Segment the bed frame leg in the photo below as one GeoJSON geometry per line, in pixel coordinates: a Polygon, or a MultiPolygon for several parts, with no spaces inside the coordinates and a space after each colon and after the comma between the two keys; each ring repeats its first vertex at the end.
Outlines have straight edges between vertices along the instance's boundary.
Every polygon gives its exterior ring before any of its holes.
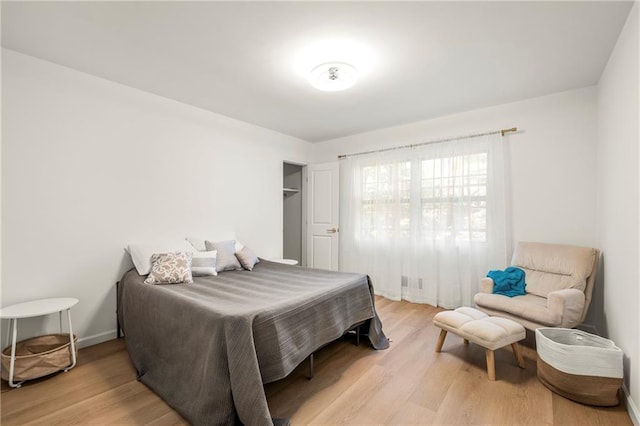
{"type": "Polygon", "coordinates": [[[315,354],[311,353],[308,358],[309,361],[308,366],[308,380],[312,380],[314,375],[314,355],[315,354]]]}
{"type": "Polygon", "coordinates": [[[360,326],[357,326],[356,329],[356,346],[359,346],[360,342],[360,326]]]}
{"type": "MultiPolygon", "coordinates": [[[[120,324],[119,321],[118,314],[118,310],[116,307],[116,331],[117,339],[119,339],[122,337],[120,324]]],[[[118,294],[119,282],[120,281],[116,282],[116,306],[118,306],[118,294]]]]}

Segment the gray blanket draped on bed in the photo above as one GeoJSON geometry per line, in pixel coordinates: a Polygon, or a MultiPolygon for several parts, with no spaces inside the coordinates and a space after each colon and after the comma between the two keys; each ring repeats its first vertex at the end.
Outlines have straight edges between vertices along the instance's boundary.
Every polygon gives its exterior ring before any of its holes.
{"type": "Polygon", "coordinates": [[[369,339],[378,350],[389,346],[374,309],[372,292],[366,275],[335,272],[288,266],[263,260],[251,271],[230,271],[221,273],[216,277],[199,277],[191,284],[165,285],[150,285],[133,269],[124,275],[119,285],[118,304],[118,317],[125,335],[128,352],[141,380],[192,423],[198,425],[233,424],[239,421],[247,425],[266,425],[272,423],[265,396],[263,384],[284,378],[311,353],[339,337],[354,325],[369,319],[369,339]]]}

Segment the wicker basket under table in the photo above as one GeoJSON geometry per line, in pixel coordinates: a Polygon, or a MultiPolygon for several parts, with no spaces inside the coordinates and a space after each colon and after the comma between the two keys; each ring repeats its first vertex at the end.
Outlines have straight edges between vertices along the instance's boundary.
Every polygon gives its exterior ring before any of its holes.
{"type": "MultiPolygon", "coordinates": [[[[65,369],[71,366],[73,362],[71,352],[70,335],[66,334],[51,334],[39,336],[21,341],[16,344],[16,352],[14,368],[14,380],[19,381],[29,380],[39,378],[65,369]]],[[[11,345],[3,350],[1,355],[2,371],[1,376],[3,380],[8,380],[11,357],[11,345]]],[[[74,343],[77,343],[77,336],[74,334],[74,343]]],[[[77,345],[74,344],[76,351],[77,356],[77,345]]]]}

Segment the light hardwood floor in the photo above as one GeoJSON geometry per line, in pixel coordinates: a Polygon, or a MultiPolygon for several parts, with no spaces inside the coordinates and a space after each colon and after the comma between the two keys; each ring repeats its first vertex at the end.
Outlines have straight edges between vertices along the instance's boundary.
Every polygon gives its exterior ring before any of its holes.
{"type": "MultiPolygon", "coordinates": [[[[632,425],[624,406],[600,408],[578,404],[552,393],[537,380],[535,365],[535,351],[524,348],[526,368],[521,370],[509,349],[496,351],[496,382],[487,380],[484,349],[475,345],[464,345],[462,339],[449,334],[440,354],[434,352],[439,330],[432,325],[431,318],[440,310],[432,307],[377,298],[376,302],[386,333],[393,342],[387,351],[374,351],[366,343],[356,347],[349,335],[319,350],[315,356],[315,378],[309,382],[306,377],[306,364],[300,365],[287,379],[264,386],[273,417],[289,417],[293,425],[312,424],[431,424],[632,425]]],[[[166,425],[187,424],[182,418],[144,385],[137,381],[122,340],[114,340],[80,350],[78,366],[69,372],[57,374],[45,379],[28,382],[19,389],[10,389],[2,382],[1,425],[44,424],[48,425],[93,424],[125,425],[142,424],[166,425]]]]}

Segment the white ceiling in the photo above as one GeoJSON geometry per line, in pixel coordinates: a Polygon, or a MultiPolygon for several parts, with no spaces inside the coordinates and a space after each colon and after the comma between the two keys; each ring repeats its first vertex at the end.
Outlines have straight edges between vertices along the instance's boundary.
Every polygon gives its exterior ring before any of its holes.
{"type": "Polygon", "coordinates": [[[2,2],[2,46],[27,54],[221,114],[314,142],[472,109],[596,84],[633,3],[621,2],[303,2],[2,2]],[[307,47],[326,40],[345,41],[342,45],[364,45],[366,56],[351,59],[354,65],[365,70],[356,86],[344,92],[322,92],[312,88],[298,68],[307,47]]]}

